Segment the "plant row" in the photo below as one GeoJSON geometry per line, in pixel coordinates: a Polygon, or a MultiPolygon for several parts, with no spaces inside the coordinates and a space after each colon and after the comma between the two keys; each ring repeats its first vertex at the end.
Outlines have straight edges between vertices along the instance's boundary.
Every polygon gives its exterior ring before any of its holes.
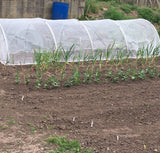
{"type": "Polygon", "coordinates": [[[160,48],[158,47],[153,49],[152,45],[146,48],[142,48],[137,51],[135,59],[130,59],[131,52],[122,49],[122,50],[115,51],[113,45],[110,45],[105,51],[101,50],[97,50],[90,54],[86,54],[84,55],[80,52],[74,56],[74,51],[73,46],[68,50],[66,51],[62,48],[52,52],[42,51],[35,51],[35,60],[37,64],[32,66],[26,71],[22,66],[16,74],[15,79],[16,83],[18,84],[22,82],[26,85],[32,84],[37,88],[44,88],[48,89],[57,88],[61,86],[69,87],[73,85],[79,85],[83,83],[89,83],[93,82],[97,83],[102,82],[108,83],[109,82],[117,83],[122,81],[133,80],[140,80],[150,77],[148,78],[160,77],[160,74],[158,65],[159,60],[160,48]]]}

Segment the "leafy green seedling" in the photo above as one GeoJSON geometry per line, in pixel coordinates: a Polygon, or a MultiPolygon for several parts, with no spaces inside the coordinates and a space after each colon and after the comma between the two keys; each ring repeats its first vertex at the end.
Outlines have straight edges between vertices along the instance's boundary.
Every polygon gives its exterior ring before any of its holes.
{"type": "Polygon", "coordinates": [[[18,84],[21,82],[20,75],[18,71],[17,72],[15,78],[15,82],[18,84]]]}
{"type": "Polygon", "coordinates": [[[94,80],[97,84],[100,80],[101,74],[101,72],[97,69],[95,73],[95,76],[94,80]]]}

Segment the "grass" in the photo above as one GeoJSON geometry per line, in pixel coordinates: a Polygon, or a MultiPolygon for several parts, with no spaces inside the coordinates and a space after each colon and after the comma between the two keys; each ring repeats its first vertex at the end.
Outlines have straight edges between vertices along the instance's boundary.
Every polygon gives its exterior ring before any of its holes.
{"type": "Polygon", "coordinates": [[[65,138],[67,137],[51,137],[47,139],[47,142],[51,143],[55,145],[56,145],[56,149],[49,152],[50,153],[95,153],[90,149],[83,149],[80,144],[78,140],[69,140],[65,138]]]}

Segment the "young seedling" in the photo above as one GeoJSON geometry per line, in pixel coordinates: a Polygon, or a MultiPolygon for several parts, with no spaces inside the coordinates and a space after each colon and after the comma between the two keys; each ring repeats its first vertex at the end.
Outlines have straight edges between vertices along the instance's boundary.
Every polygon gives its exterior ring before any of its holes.
{"type": "Polygon", "coordinates": [[[117,83],[119,79],[119,76],[118,75],[114,75],[112,79],[113,84],[114,83],[117,83]]]}
{"type": "Polygon", "coordinates": [[[112,70],[108,70],[107,68],[106,73],[106,77],[108,78],[112,78],[113,77],[113,73],[112,70]]]}
{"type": "Polygon", "coordinates": [[[100,81],[101,73],[98,69],[96,69],[94,81],[97,83],[100,81]]]}
{"type": "Polygon", "coordinates": [[[79,85],[81,82],[80,77],[81,79],[81,76],[78,68],[77,67],[74,71],[74,73],[72,77],[72,78],[74,85],[79,85]]]}
{"type": "Polygon", "coordinates": [[[73,80],[71,76],[70,78],[68,78],[67,82],[64,83],[64,86],[67,87],[71,87],[73,84],[73,80]]]}
{"type": "Polygon", "coordinates": [[[62,70],[61,73],[61,81],[64,81],[65,77],[65,70],[62,70]]]}
{"type": "Polygon", "coordinates": [[[86,83],[90,83],[92,78],[93,72],[91,71],[86,70],[85,73],[84,79],[83,82],[86,83]]]}
{"type": "Polygon", "coordinates": [[[37,88],[41,88],[40,87],[42,83],[42,73],[41,72],[37,72],[36,81],[35,87],[37,88]]]}
{"type": "Polygon", "coordinates": [[[21,81],[19,72],[18,71],[16,72],[15,81],[18,85],[21,81]]]}
{"type": "Polygon", "coordinates": [[[45,81],[44,88],[48,88],[47,89],[52,87],[55,88],[59,87],[59,82],[57,78],[56,79],[54,75],[51,76],[51,78],[50,76],[46,82],[45,81]]]}
{"type": "Polygon", "coordinates": [[[149,77],[152,78],[156,77],[157,68],[155,66],[154,69],[150,69],[148,73],[149,77]]]}

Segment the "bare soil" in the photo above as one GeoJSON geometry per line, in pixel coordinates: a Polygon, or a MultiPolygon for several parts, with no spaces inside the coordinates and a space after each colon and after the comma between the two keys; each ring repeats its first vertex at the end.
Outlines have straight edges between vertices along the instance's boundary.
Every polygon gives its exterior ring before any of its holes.
{"type": "MultiPolygon", "coordinates": [[[[160,79],[158,78],[133,81],[120,82],[116,84],[110,82],[105,84],[103,80],[97,84],[93,82],[88,84],[82,84],[78,86],[73,86],[69,88],[65,87],[50,90],[44,89],[37,89],[32,85],[26,86],[22,83],[18,85],[15,82],[15,78],[17,67],[15,66],[4,66],[0,64],[0,152],[17,153],[46,153],[54,147],[45,141],[50,136],[67,136],[68,139],[79,140],[83,148],[94,148],[95,153],[149,153],[160,152],[160,79]]],[[[24,66],[23,69],[27,71],[28,66],[24,66]]]]}

